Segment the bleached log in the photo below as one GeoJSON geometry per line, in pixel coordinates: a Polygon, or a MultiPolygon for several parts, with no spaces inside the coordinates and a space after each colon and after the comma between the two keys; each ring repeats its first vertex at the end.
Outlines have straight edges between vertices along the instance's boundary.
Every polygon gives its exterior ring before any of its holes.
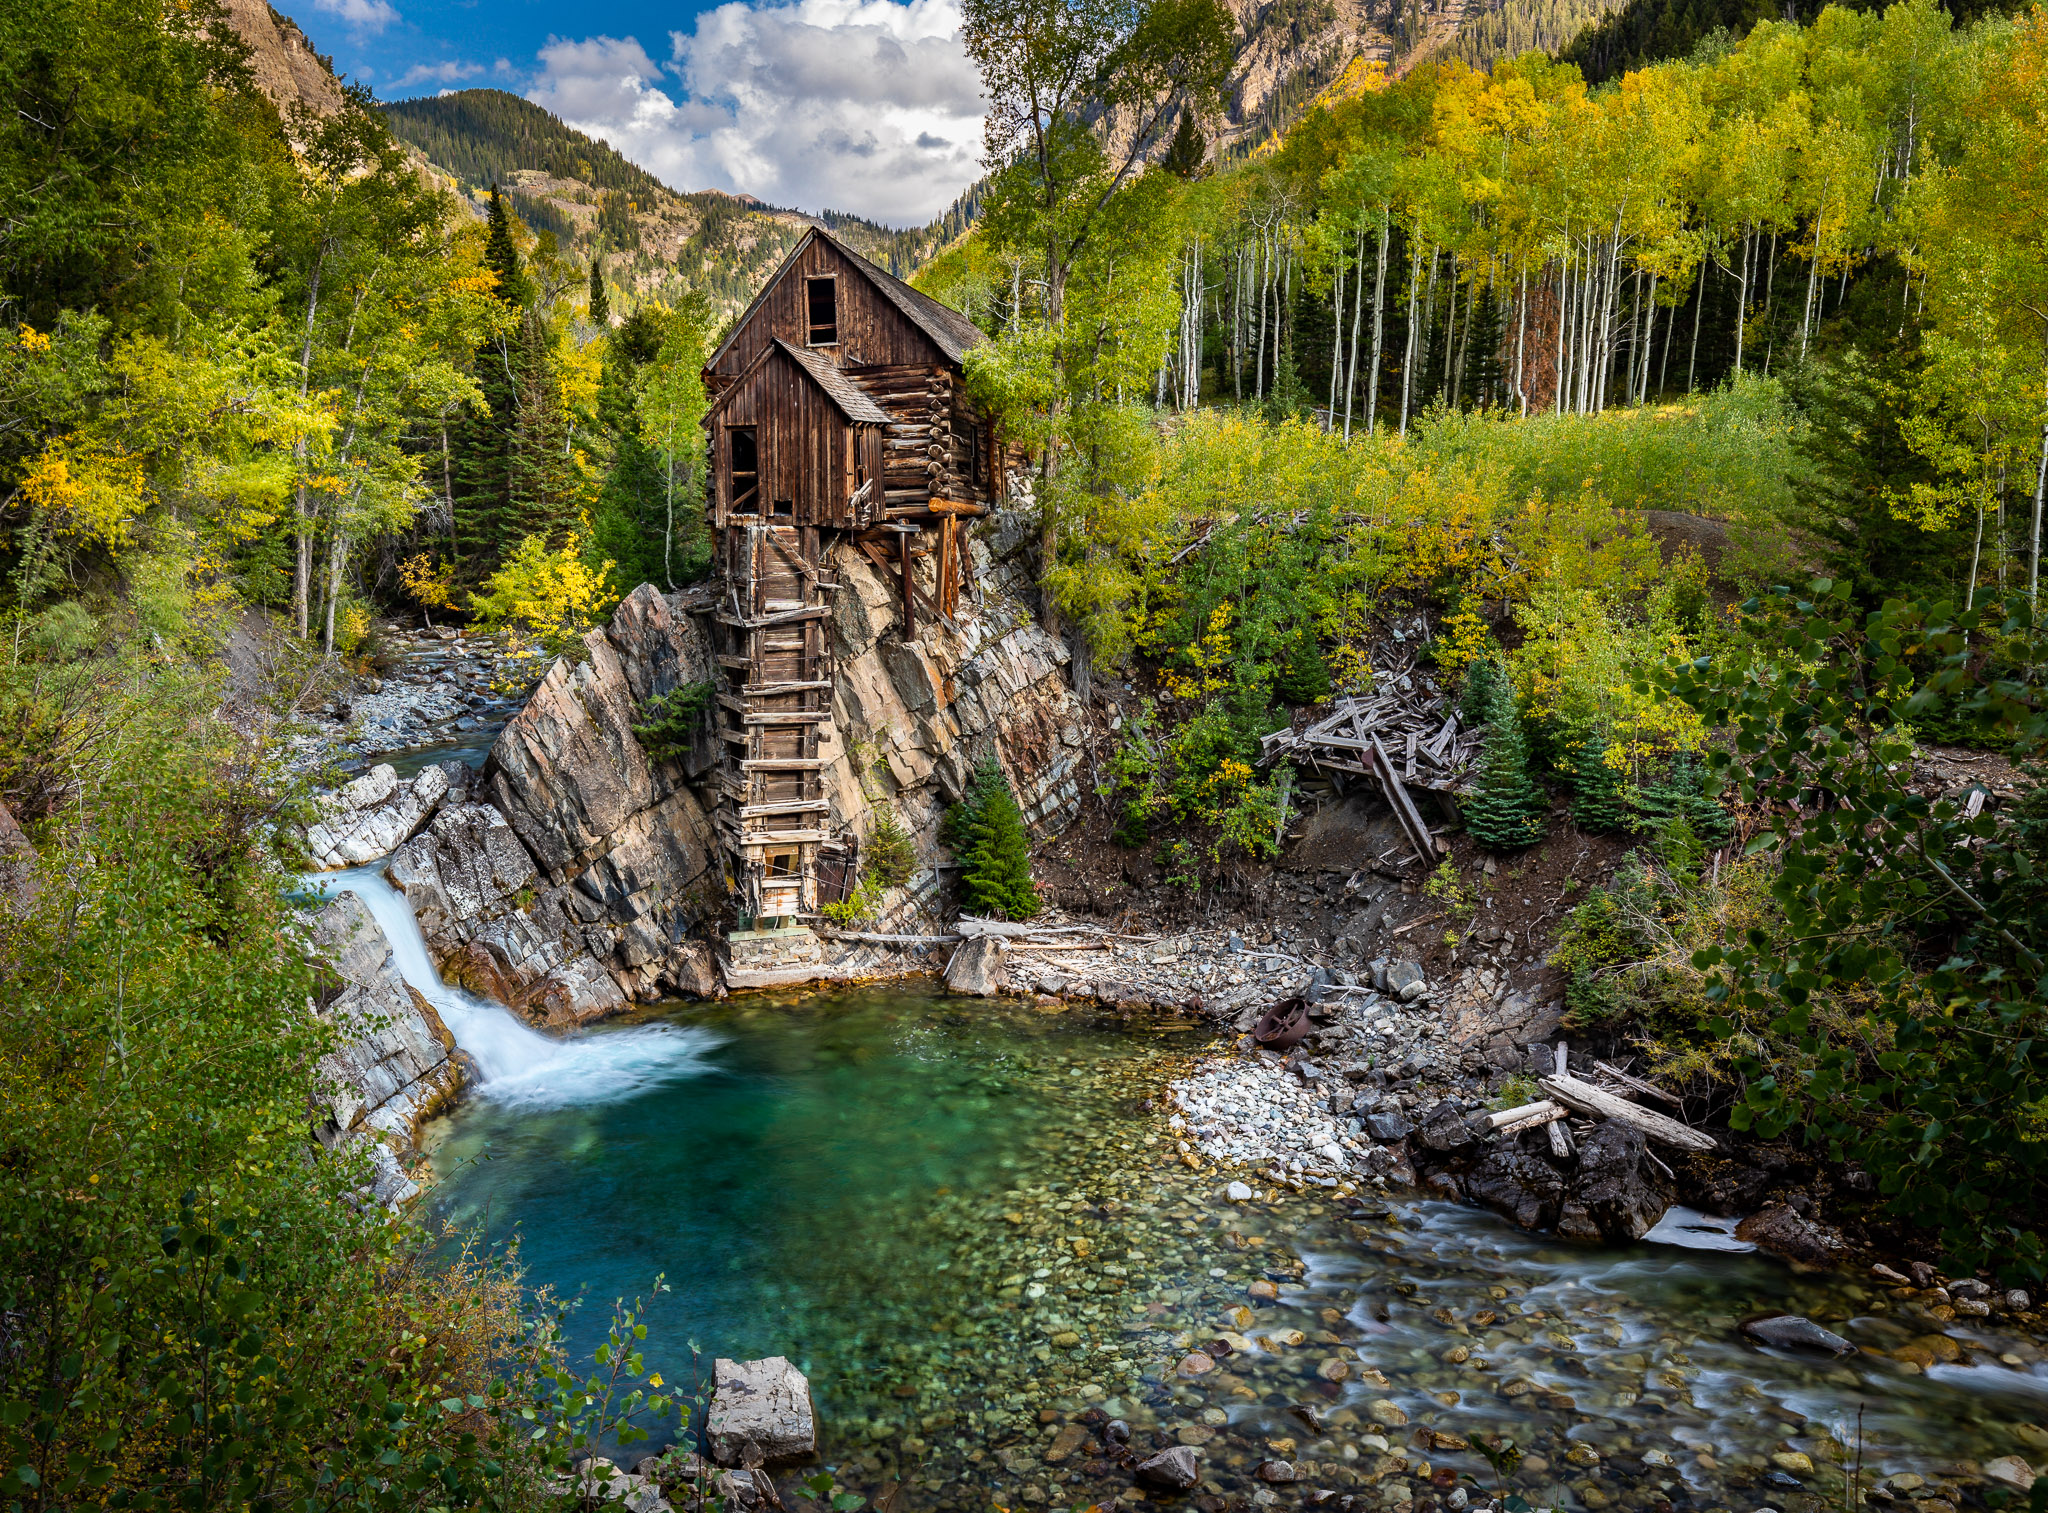
{"type": "Polygon", "coordinates": [[[1631,1124],[1652,1140],[1684,1150],[1708,1151],[1716,1148],[1712,1137],[1566,1074],[1555,1074],[1539,1079],[1539,1087],[1557,1101],[1582,1112],[1631,1124]]]}
{"type": "Polygon", "coordinates": [[[1489,1122],[1495,1129],[1517,1124],[1524,1120],[1561,1108],[1554,1100],[1545,1099],[1493,1113],[1488,1116],[1489,1122]]]}
{"type": "Polygon", "coordinates": [[[1640,1079],[1634,1077],[1603,1061],[1596,1060],[1594,1064],[1596,1068],[1634,1091],[1660,1100],[1674,1107],[1683,1107],[1679,1097],[1640,1079]]]}

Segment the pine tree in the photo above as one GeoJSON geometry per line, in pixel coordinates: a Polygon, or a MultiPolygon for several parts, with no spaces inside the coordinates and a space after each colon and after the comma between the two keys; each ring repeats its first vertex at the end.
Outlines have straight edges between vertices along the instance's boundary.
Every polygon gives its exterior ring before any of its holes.
{"type": "Polygon", "coordinates": [[[525,303],[524,279],[511,223],[510,211],[494,182],[491,187],[487,217],[485,264],[497,277],[496,295],[502,302],[516,307],[525,303]]]}
{"type": "Polygon", "coordinates": [[[1293,705],[1315,705],[1330,695],[1333,686],[1316,637],[1305,630],[1295,639],[1287,666],[1276,683],[1275,692],[1281,700],[1293,705]]]}
{"type": "Polygon", "coordinates": [[[609,327],[610,315],[609,304],[602,272],[601,258],[593,253],[589,273],[589,289],[587,317],[590,324],[601,329],[609,327]]]}
{"type": "Polygon", "coordinates": [[[1539,842],[1547,832],[1548,801],[1530,775],[1528,741],[1516,704],[1504,676],[1497,674],[1487,713],[1488,732],[1482,752],[1477,790],[1462,805],[1468,831],[1488,850],[1504,851],[1521,849],[1539,842]]]}
{"type": "Polygon", "coordinates": [[[1207,145],[1205,136],[1196,122],[1192,111],[1183,109],[1177,129],[1161,165],[1169,172],[1185,180],[1197,178],[1204,174],[1207,145]]]}
{"type": "Polygon", "coordinates": [[[1573,819],[1587,833],[1609,833],[1623,829],[1628,822],[1628,809],[1623,797],[1620,774],[1605,760],[1609,744],[1606,730],[1591,732],[1574,753],[1572,775],[1575,792],[1572,804],[1573,819]]]}
{"type": "Polygon", "coordinates": [[[1001,770],[992,759],[979,765],[965,798],[948,818],[947,832],[962,861],[964,902],[969,911],[1014,920],[1033,918],[1041,908],[1030,870],[1029,844],[1022,813],[1001,770]]]}

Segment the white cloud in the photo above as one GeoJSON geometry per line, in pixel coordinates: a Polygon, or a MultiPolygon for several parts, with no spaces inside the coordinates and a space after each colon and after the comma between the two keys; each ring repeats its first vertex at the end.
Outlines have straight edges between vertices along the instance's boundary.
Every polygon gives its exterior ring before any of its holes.
{"type": "Polygon", "coordinates": [[[542,75],[529,97],[684,191],[713,187],[752,194],[771,203],[810,210],[831,207],[898,224],[918,224],[941,212],[978,173],[983,106],[978,77],[959,40],[960,0],[802,0],[778,5],[734,0],[697,16],[694,31],[670,33],[671,59],[659,64],[632,37],[553,41],[540,52],[542,75]],[[679,100],[664,87],[671,75],[682,86],[679,100]]]}
{"type": "Polygon", "coordinates": [[[354,31],[369,33],[380,32],[401,19],[399,11],[386,0],[314,0],[315,8],[324,13],[334,15],[354,31]]]}
{"type": "Polygon", "coordinates": [[[435,64],[416,64],[405,71],[396,81],[396,87],[407,87],[429,82],[451,85],[481,75],[484,71],[483,65],[471,62],[451,61],[435,64]]]}

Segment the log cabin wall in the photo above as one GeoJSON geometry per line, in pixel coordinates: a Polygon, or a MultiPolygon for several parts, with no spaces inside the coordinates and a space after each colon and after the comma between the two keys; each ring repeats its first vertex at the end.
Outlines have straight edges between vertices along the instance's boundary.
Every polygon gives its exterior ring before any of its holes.
{"type": "Polygon", "coordinates": [[[710,424],[713,438],[713,523],[720,530],[735,522],[731,432],[736,428],[751,428],[757,460],[758,518],[775,523],[853,528],[862,523],[861,511],[871,505],[874,489],[857,507],[853,501],[862,483],[879,475],[885,465],[882,427],[849,420],[841,406],[793,356],[777,345],[720,396],[710,424]]]}

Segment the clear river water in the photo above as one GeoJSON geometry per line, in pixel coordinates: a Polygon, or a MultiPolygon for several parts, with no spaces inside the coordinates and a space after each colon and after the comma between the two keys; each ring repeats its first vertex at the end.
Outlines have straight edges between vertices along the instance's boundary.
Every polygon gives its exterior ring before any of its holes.
{"type": "Polygon", "coordinates": [[[584,1035],[556,1074],[534,1067],[489,1081],[430,1133],[434,1214],[517,1244],[530,1280],[583,1303],[570,1342],[587,1360],[616,1297],[647,1294],[657,1273],[673,1288],[649,1310],[651,1356],[674,1382],[718,1356],[788,1355],[811,1376],[828,1466],[888,1511],[1131,1502],[1131,1481],[1086,1433],[1091,1408],[1129,1421],[1138,1449],[1190,1443],[1203,1455],[1203,1497],[1299,1506],[1313,1488],[1357,1495],[1360,1508],[1442,1507],[1461,1477],[1500,1484],[1472,1442],[1500,1434],[1523,1453],[1504,1485],[1539,1507],[1789,1509],[1842,1504],[1846,1476],[1878,1499],[1937,1513],[1980,1499],[1983,1467],[2003,1456],[2048,1460],[2048,1362],[2038,1344],[1991,1320],[1943,1320],[1857,1276],[1804,1274],[1771,1257],[1660,1244],[1592,1249],[1521,1233],[1486,1212],[1404,1194],[1343,1199],[1262,1189],[1251,1203],[1227,1201],[1229,1174],[1185,1165],[1156,1110],[1161,1089],[1213,1045],[1209,1028],[951,999],[897,986],[669,1008],[584,1035]],[[1865,1347],[1844,1360],[1755,1347],[1737,1332],[1745,1316],[1801,1312],[1865,1347]],[[1255,1474],[1276,1459],[1300,1479],[1274,1483],[1255,1474]]]}
{"type": "Polygon", "coordinates": [[[1394,1513],[1445,1513],[1472,1482],[1556,1509],[1811,1509],[1852,1506],[1844,1484],[1904,1511],[1946,1513],[2000,1499],[1989,1470],[2048,1459],[2048,1352],[2003,1320],[1951,1318],[1857,1275],[1803,1273],[1767,1256],[1717,1250],[1725,1235],[1676,1211],[1658,1231],[1691,1241],[1596,1249],[1522,1233],[1486,1212],[1407,1194],[1301,1195],[1262,1184],[1248,1203],[1227,1199],[1232,1173],[1189,1166],[1165,1126],[1163,1090],[1216,1047],[1208,1026],[1109,1018],[1084,1008],[952,999],[901,986],[662,1007],[559,1041],[439,979],[409,908],[373,866],[307,879],[309,893],[357,892],[385,929],[402,975],[434,1004],[483,1077],[461,1105],[430,1128],[430,1213],[500,1244],[516,1240],[529,1281],[574,1301],[568,1344],[586,1362],[617,1298],[649,1294],[657,1274],[672,1288],[649,1307],[650,1355],[671,1382],[687,1383],[716,1357],[789,1356],[813,1381],[825,1463],[886,1513],[1142,1501],[1092,1431],[1108,1416],[1126,1419],[1141,1453],[1183,1443],[1203,1457],[1197,1506],[1299,1504],[1324,1489],[1394,1513]],[[1844,1359],[1756,1347],[1738,1332],[1744,1317],[1804,1313],[1862,1347],[1844,1359]],[[1504,1480],[1474,1448],[1499,1436],[1521,1453],[1504,1480]]]}

